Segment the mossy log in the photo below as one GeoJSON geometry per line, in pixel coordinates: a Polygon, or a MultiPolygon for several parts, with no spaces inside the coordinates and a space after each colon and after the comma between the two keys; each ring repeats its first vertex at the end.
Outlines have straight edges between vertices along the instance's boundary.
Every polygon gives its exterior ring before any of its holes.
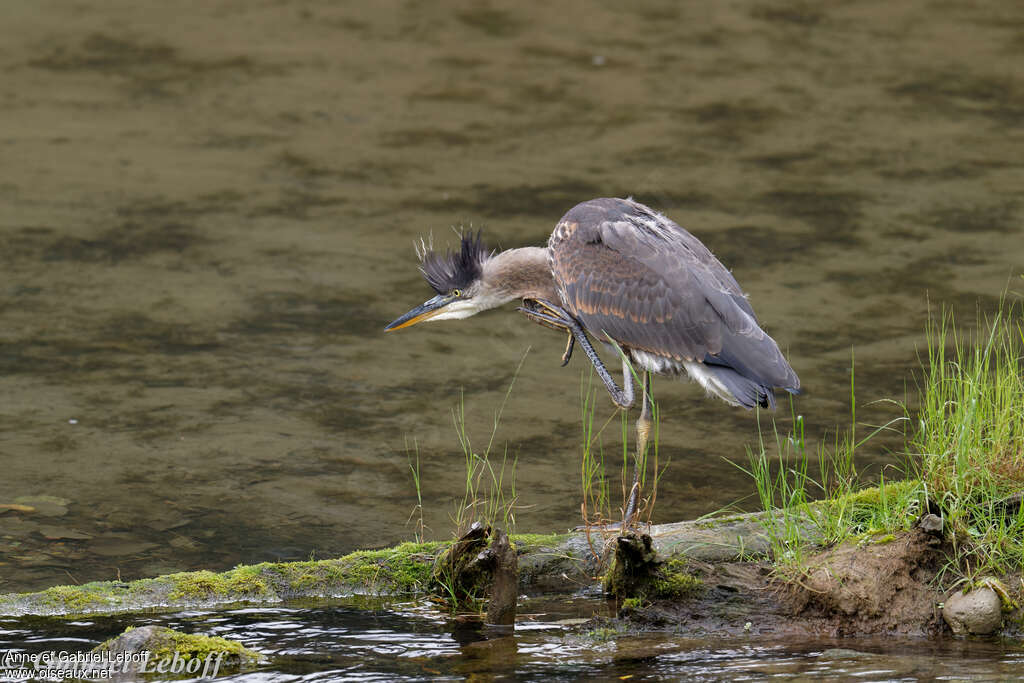
{"type": "MultiPolygon", "coordinates": [[[[449,541],[424,543],[405,543],[389,549],[356,552],[340,558],[310,561],[267,563],[237,567],[226,572],[192,571],[127,582],[94,582],[76,586],[57,586],[39,592],[0,595],[0,616],[73,616],[91,614],[173,610],[240,603],[271,604],[293,599],[334,598],[359,594],[380,595],[408,595],[428,593],[435,559],[450,545],[449,541]]],[[[520,591],[531,593],[555,593],[599,586],[616,532],[595,530],[549,535],[520,534],[510,537],[517,555],[520,591]]],[[[768,539],[759,515],[741,515],[733,517],[652,526],[649,531],[655,550],[666,560],[674,558],[716,562],[763,557],[768,549],[768,539]]]]}

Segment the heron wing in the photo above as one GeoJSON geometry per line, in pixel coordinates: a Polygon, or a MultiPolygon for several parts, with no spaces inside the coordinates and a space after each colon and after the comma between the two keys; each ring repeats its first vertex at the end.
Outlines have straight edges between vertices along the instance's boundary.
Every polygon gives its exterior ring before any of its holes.
{"type": "Polygon", "coordinates": [[[600,199],[578,205],[565,216],[549,240],[552,270],[564,306],[590,331],[600,338],[605,334],[622,345],[682,361],[687,360],[728,367],[766,387],[778,386],[796,390],[800,383],[773,340],[758,326],[754,313],[735,279],[699,240],[672,221],[633,201],[617,199],[600,199]]]}

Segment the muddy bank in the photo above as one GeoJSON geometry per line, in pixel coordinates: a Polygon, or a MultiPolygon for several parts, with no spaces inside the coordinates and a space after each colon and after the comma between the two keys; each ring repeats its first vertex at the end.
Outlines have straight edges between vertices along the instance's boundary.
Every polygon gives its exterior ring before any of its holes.
{"type": "MultiPolygon", "coordinates": [[[[941,540],[918,529],[898,535],[888,534],[820,551],[808,559],[804,568],[781,576],[766,562],[686,562],[685,570],[700,583],[701,588],[680,600],[625,601],[617,619],[608,621],[620,629],[667,629],[686,632],[724,634],[835,636],[894,634],[909,636],[935,636],[950,632],[942,618],[943,601],[949,591],[937,578],[949,550],[941,540]]],[[[1019,630],[1019,624],[1008,618],[1011,633],[1019,630]]]]}
{"type": "Polygon", "coordinates": [[[858,633],[902,633],[916,635],[935,635],[943,630],[942,609],[945,592],[938,575],[953,549],[939,537],[918,528],[904,534],[880,534],[863,544],[847,544],[815,555],[808,560],[803,577],[786,584],[786,602],[796,614],[820,622],[830,635],[843,635],[858,633]]]}

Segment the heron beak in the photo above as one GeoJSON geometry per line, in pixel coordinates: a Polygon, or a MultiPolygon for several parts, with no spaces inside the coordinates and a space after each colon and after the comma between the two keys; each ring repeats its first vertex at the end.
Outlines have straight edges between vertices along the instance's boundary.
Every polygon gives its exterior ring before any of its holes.
{"type": "Polygon", "coordinates": [[[411,310],[389,324],[385,328],[386,332],[397,330],[410,326],[429,319],[442,312],[443,308],[451,302],[453,298],[446,295],[437,295],[423,304],[411,310]]]}

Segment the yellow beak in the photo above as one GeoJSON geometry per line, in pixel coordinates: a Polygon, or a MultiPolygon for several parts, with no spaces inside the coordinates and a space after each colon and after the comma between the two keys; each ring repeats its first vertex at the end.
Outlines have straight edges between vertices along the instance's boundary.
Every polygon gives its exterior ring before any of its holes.
{"type": "Polygon", "coordinates": [[[439,314],[446,305],[452,301],[452,297],[445,295],[437,295],[423,304],[411,310],[389,324],[385,329],[386,333],[407,327],[429,319],[439,314]]]}

